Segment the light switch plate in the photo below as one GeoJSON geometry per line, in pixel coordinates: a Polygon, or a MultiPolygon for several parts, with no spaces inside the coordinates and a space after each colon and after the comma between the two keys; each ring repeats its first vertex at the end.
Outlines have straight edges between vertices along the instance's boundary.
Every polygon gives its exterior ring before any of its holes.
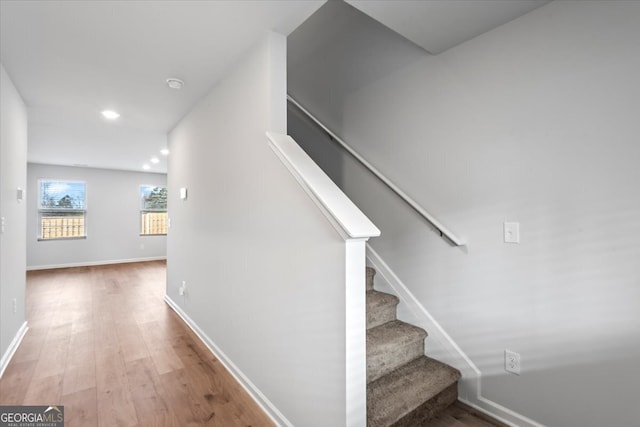
{"type": "Polygon", "coordinates": [[[519,224],[518,222],[504,222],[504,243],[520,243],[519,224]]]}

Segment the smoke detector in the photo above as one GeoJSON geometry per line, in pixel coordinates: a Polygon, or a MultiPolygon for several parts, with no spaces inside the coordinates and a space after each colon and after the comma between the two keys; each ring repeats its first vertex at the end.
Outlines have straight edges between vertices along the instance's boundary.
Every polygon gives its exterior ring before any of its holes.
{"type": "Polygon", "coordinates": [[[179,90],[183,87],[184,83],[182,80],[175,78],[167,78],[166,81],[167,86],[172,89],[179,90]]]}

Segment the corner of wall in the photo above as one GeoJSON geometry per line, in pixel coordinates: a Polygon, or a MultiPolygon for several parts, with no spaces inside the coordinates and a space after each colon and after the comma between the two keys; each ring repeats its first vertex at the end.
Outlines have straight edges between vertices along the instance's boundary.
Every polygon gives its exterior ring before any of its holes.
{"type": "Polygon", "coordinates": [[[268,35],[224,74],[212,89],[170,132],[169,194],[176,203],[169,202],[171,228],[167,241],[168,266],[166,295],[188,316],[213,348],[214,343],[238,369],[293,425],[345,425],[345,318],[343,306],[334,301],[337,296],[344,298],[344,249],[338,235],[269,148],[265,132],[286,133],[286,38],[274,32],[268,35]],[[189,283],[189,298],[177,298],[181,281],[189,283]],[[189,198],[177,200],[177,188],[189,186],[189,198]],[[317,259],[324,259],[319,269],[317,259]],[[318,365],[327,368],[319,372],[318,365]]]}
{"type": "Polygon", "coordinates": [[[22,341],[28,330],[27,322],[25,321],[20,328],[8,346],[7,350],[1,355],[0,360],[0,377],[1,379],[12,358],[19,346],[22,341]]]}
{"type": "Polygon", "coordinates": [[[0,63],[0,205],[3,222],[3,229],[0,235],[0,300],[3,306],[0,310],[0,354],[2,354],[2,368],[4,369],[26,329],[24,302],[25,291],[26,247],[26,201],[16,196],[16,189],[26,190],[27,126],[27,109],[18,91],[4,67],[0,63]]]}
{"type": "Polygon", "coordinates": [[[190,318],[182,308],[167,295],[165,295],[164,299],[166,303],[184,322],[196,335],[200,340],[247,392],[254,400],[278,425],[293,426],[277,408],[259,389],[222,350],[206,333],[203,329],[190,318]]]}
{"type": "Polygon", "coordinates": [[[269,87],[270,92],[269,101],[271,104],[269,107],[270,120],[269,125],[269,131],[283,134],[287,134],[287,102],[286,98],[287,90],[287,40],[284,35],[274,32],[270,32],[268,37],[269,49],[269,77],[271,81],[269,87]]]}

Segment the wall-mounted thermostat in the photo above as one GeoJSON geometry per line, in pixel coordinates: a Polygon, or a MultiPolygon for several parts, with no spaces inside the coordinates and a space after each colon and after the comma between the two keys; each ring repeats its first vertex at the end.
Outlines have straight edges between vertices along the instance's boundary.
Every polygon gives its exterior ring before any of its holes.
{"type": "Polygon", "coordinates": [[[186,187],[182,187],[181,189],[180,187],[180,199],[185,200],[187,199],[187,189],[186,187]]]}

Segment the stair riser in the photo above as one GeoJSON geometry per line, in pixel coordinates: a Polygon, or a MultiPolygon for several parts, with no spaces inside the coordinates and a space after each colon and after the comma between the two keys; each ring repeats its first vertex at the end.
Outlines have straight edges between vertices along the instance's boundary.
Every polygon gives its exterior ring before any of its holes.
{"type": "Polygon", "coordinates": [[[392,303],[388,304],[383,305],[385,306],[367,308],[367,330],[372,328],[386,323],[392,321],[396,319],[396,311],[397,303],[392,303]]]}
{"type": "Polygon", "coordinates": [[[457,382],[460,377],[459,371],[424,355],[424,340],[427,332],[415,326],[397,320],[396,311],[399,299],[390,294],[373,291],[375,270],[369,267],[366,269],[367,313],[367,427],[408,427],[427,426],[432,424],[431,420],[447,407],[457,400],[457,382]]]}
{"type": "Polygon", "coordinates": [[[425,356],[421,357],[367,385],[367,427],[409,426],[414,427],[432,425],[428,420],[443,408],[456,400],[457,390],[457,382],[460,377],[460,372],[449,366],[425,356]]]}
{"type": "Polygon", "coordinates": [[[374,269],[367,267],[366,270],[366,290],[369,291],[374,289],[373,286],[374,279],[375,273],[376,273],[374,269]]]}
{"type": "Polygon", "coordinates": [[[367,349],[367,381],[368,383],[373,381],[409,362],[423,355],[424,355],[424,338],[413,342],[410,342],[400,346],[379,348],[374,352],[367,349]]]}

